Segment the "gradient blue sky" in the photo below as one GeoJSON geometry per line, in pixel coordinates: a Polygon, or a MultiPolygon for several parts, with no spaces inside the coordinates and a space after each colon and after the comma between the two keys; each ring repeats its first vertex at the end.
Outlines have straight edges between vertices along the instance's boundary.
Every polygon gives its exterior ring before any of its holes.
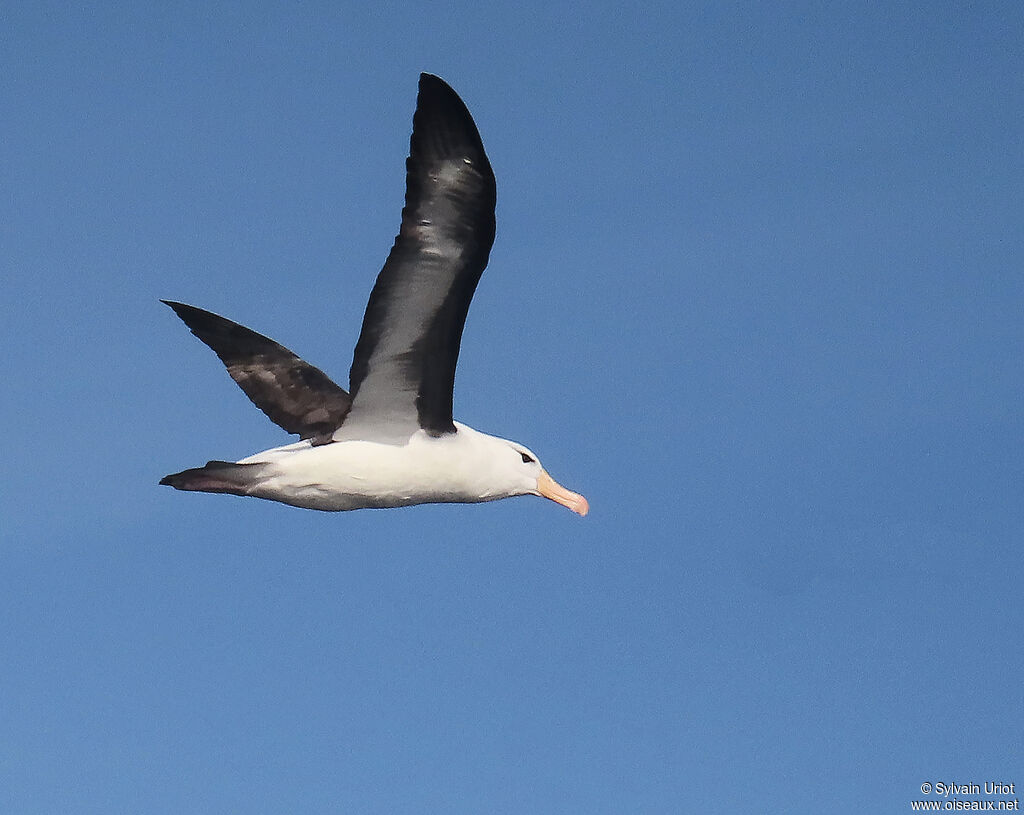
{"type": "Polygon", "coordinates": [[[1019,3],[603,5],[214,3],[10,3],[0,13],[0,329],[5,347],[0,552],[0,811],[7,813],[478,813],[907,812],[923,781],[1024,783],[1024,617],[1021,606],[1024,411],[1024,14],[1019,3]],[[424,69],[447,78],[473,111],[498,178],[498,238],[467,323],[455,398],[458,419],[531,446],[557,479],[591,499],[586,520],[540,499],[333,514],[157,487],[160,476],[214,458],[235,458],[286,442],[158,298],[175,298],[222,313],[282,342],[344,383],[366,298],[397,230],[417,76],[424,69]]]}

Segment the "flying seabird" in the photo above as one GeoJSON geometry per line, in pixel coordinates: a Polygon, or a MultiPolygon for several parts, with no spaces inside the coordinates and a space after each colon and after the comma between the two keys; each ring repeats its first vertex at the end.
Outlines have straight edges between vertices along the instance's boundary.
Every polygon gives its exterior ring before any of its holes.
{"type": "Polygon", "coordinates": [[[329,511],[394,507],[437,502],[482,502],[520,495],[539,495],[550,499],[583,516],[589,511],[586,499],[554,482],[531,451],[517,443],[481,433],[452,419],[453,387],[460,342],[471,298],[488,260],[495,233],[496,182],[477,129],[463,101],[441,78],[421,73],[406,174],[406,194],[399,233],[371,292],[351,364],[349,392],[277,342],[214,313],[177,302],[163,300],[218,357],[251,401],[284,430],[300,437],[298,442],[257,453],[234,463],[219,460],[164,477],[159,483],[183,490],[252,496],[306,508],[329,511]]]}

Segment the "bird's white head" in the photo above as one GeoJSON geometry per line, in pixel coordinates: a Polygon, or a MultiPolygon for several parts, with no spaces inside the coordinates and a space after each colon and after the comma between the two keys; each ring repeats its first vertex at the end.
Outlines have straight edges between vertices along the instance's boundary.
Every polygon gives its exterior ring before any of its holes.
{"type": "Polygon", "coordinates": [[[493,478],[507,489],[506,496],[542,496],[582,516],[590,512],[590,506],[584,497],[560,484],[548,474],[537,457],[521,444],[492,436],[486,436],[490,442],[488,451],[493,478]]]}
{"type": "Polygon", "coordinates": [[[462,481],[466,496],[463,500],[486,501],[521,495],[535,495],[547,498],[584,517],[589,512],[589,504],[584,497],[561,486],[545,471],[535,454],[521,444],[482,433],[456,421],[458,433],[449,438],[451,444],[458,447],[458,452],[448,461],[451,468],[463,468],[462,481]]]}
{"type": "Polygon", "coordinates": [[[508,446],[508,452],[502,451],[502,469],[508,472],[522,488],[514,494],[532,494],[547,498],[571,510],[581,516],[585,516],[589,510],[589,504],[585,497],[569,490],[557,483],[546,471],[532,452],[518,443],[502,440],[508,446]]]}

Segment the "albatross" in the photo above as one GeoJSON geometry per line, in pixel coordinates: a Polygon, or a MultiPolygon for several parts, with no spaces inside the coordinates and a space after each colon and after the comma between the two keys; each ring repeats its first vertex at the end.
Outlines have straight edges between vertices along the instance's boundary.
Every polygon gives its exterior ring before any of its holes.
{"type": "Polygon", "coordinates": [[[215,352],[241,389],[275,424],[301,440],[232,462],[216,461],[164,477],[159,483],[181,490],[250,496],[315,510],[332,511],[396,507],[427,503],[476,503],[523,495],[543,496],[583,516],[589,509],[586,498],[557,484],[529,449],[515,442],[488,435],[453,420],[454,376],[468,307],[488,259],[495,233],[496,183],[476,125],[461,98],[439,77],[421,74],[406,171],[406,192],[399,233],[371,292],[353,356],[347,392],[321,371],[273,340],[225,318],[193,306],[164,299],[191,331],[215,352]]]}

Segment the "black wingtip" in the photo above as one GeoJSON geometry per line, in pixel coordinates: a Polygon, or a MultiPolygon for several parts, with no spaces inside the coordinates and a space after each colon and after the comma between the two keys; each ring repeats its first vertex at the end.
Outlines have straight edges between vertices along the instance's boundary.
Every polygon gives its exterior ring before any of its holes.
{"type": "MultiPolygon", "coordinates": [[[[425,106],[440,106],[444,112],[446,117],[465,118],[473,120],[464,102],[455,90],[443,79],[435,75],[427,73],[421,73],[418,85],[418,92],[417,109],[425,106]]],[[[474,124],[472,129],[476,130],[474,124]]]]}
{"type": "MultiPolygon", "coordinates": [[[[180,302],[162,299],[161,302],[170,307],[195,335],[209,345],[211,336],[229,334],[235,331],[240,331],[271,343],[271,341],[212,312],[180,302]]],[[[215,351],[220,355],[220,351],[214,346],[215,351]]]]}
{"type": "Polygon", "coordinates": [[[159,300],[173,310],[176,315],[191,328],[193,328],[193,323],[208,314],[212,314],[196,307],[180,302],[164,299],[159,300]]]}
{"type": "Polygon", "coordinates": [[[188,322],[185,315],[199,313],[203,311],[187,304],[175,301],[164,299],[159,301],[171,308],[183,321],[188,322]]]}
{"type": "Polygon", "coordinates": [[[426,72],[421,72],[419,80],[419,88],[423,88],[427,86],[433,85],[446,88],[449,90],[453,90],[447,82],[437,75],[426,72]]]}

